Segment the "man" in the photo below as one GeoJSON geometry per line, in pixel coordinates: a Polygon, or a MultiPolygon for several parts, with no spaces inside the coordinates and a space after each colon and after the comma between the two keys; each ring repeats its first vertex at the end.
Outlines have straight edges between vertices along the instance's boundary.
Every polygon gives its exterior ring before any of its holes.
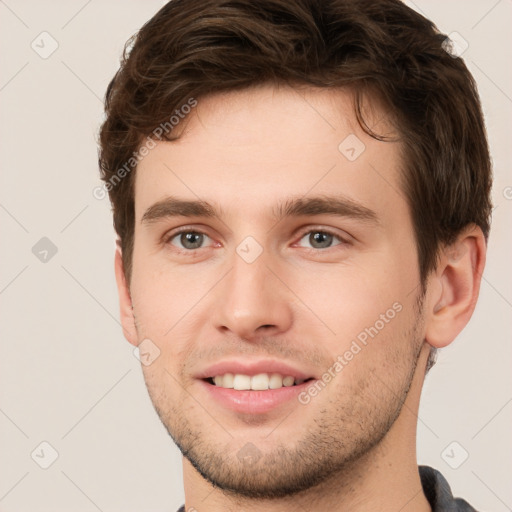
{"type": "Polygon", "coordinates": [[[130,343],[139,346],[148,392],[165,427],[182,452],[186,511],[465,511],[474,510],[465,500],[453,498],[446,480],[435,469],[416,465],[415,438],[420,394],[425,375],[435,360],[435,351],[450,344],[468,322],[474,310],[484,265],[490,213],[490,161],[478,95],[470,73],[432,23],[396,0],[296,0],[228,1],[172,0],[139,31],[108,89],[100,153],[101,173],[113,204],[114,224],[119,238],[115,261],[124,334],[130,343]]]}

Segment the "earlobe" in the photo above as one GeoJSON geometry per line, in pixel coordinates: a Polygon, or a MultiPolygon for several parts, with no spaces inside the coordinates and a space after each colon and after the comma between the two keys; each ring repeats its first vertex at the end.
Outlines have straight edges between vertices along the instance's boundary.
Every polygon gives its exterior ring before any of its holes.
{"type": "Polygon", "coordinates": [[[136,346],[138,345],[138,339],[129,286],[125,276],[122,258],[121,248],[117,244],[115,256],[115,271],[120,307],[120,318],[123,331],[125,338],[132,344],[136,346]]]}
{"type": "Polygon", "coordinates": [[[427,304],[429,309],[426,319],[426,340],[432,347],[441,348],[449,345],[468,323],[473,313],[478,297],[482,273],[485,265],[486,245],[484,236],[480,228],[473,225],[460,234],[455,242],[443,250],[437,268],[430,279],[427,304]]]}

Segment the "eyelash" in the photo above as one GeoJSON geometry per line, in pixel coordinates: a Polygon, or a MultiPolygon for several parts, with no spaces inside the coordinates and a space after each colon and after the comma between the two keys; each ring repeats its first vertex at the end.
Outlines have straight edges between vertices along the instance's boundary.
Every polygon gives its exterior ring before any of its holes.
{"type": "MultiPolygon", "coordinates": [[[[213,239],[205,232],[199,229],[196,229],[186,226],[176,231],[166,234],[162,237],[164,245],[172,245],[172,240],[183,234],[189,233],[193,233],[204,236],[208,238],[213,241],[213,239]]],[[[189,253],[193,252],[196,250],[202,249],[205,247],[201,247],[197,249],[183,249],[176,246],[176,250],[189,253]]]]}
{"type": "Polygon", "coordinates": [[[347,246],[351,243],[345,238],[331,230],[324,228],[308,228],[306,231],[302,232],[297,240],[293,245],[297,244],[308,235],[315,233],[320,233],[332,236],[335,239],[340,243],[335,244],[323,249],[310,247],[303,247],[304,249],[312,251],[320,251],[324,252],[339,245],[347,246]]]}
{"type": "MultiPolygon", "coordinates": [[[[335,239],[340,243],[325,248],[303,247],[301,248],[311,251],[317,251],[324,252],[328,249],[330,249],[339,245],[345,246],[350,245],[350,241],[331,230],[324,228],[310,228],[300,233],[298,238],[295,237],[296,241],[292,245],[297,245],[304,237],[313,233],[320,233],[332,236],[335,239]]],[[[185,233],[193,233],[204,236],[213,241],[213,239],[205,232],[201,230],[188,227],[184,227],[176,231],[174,231],[169,234],[164,235],[163,240],[164,244],[169,245],[173,245],[172,240],[185,233]]],[[[181,252],[190,253],[202,249],[209,248],[207,247],[200,247],[196,249],[188,249],[177,247],[175,245],[175,249],[181,252]]]]}

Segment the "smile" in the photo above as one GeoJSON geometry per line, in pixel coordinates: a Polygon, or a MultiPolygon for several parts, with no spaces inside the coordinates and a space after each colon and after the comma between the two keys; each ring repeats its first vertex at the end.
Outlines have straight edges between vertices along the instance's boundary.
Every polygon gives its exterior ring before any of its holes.
{"type": "Polygon", "coordinates": [[[209,379],[211,383],[218,387],[237,390],[270,390],[299,385],[310,379],[302,379],[291,376],[284,376],[278,373],[261,373],[252,376],[243,374],[226,373],[209,379]]]}

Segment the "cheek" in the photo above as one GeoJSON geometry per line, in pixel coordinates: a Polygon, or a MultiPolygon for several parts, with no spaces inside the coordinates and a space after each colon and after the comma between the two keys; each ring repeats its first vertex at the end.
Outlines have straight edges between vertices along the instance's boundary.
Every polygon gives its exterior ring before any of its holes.
{"type": "Polygon", "coordinates": [[[365,327],[372,325],[379,320],[380,316],[390,309],[389,316],[394,316],[399,306],[392,307],[397,303],[403,306],[410,298],[404,290],[411,291],[411,282],[398,274],[391,280],[379,270],[372,272],[370,266],[361,267],[351,266],[340,266],[335,269],[333,265],[329,272],[306,272],[296,283],[297,295],[303,299],[304,306],[308,309],[338,335],[344,334],[352,336],[365,327]]]}
{"type": "Polygon", "coordinates": [[[160,259],[143,250],[136,244],[134,252],[131,291],[135,309],[139,322],[151,322],[152,330],[162,334],[172,326],[173,315],[169,316],[179,305],[177,298],[182,292],[183,283],[181,283],[179,274],[173,276],[170,272],[166,272],[160,259]]]}
{"type": "Polygon", "coordinates": [[[396,358],[397,354],[409,350],[408,344],[411,340],[412,318],[415,314],[415,303],[417,295],[417,270],[413,263],[404,261],[403,255],[378,253],[367,256],[366,261],[361,260],[357,264],[331,265],[317,271],[302,272],[301,278],[294,278],[297,295],[303,299],[305,307],[298,307],[299,330],[310,333],[313,338],[318,337],[322,331],[323,346],[333,360],[349,351],[346,359],[361,361],[350,366],[359,366],[364,359],[369,364],[379,365],[379,359],[396,358]]]}
{"type": "Polygon", "coordinates": [[[139,339],[149,338],[158,345],[162,353],[158,363],[163,363],[167,358],[166,367],[170,368],[176,365],[180,353],[185,350],[192,339],[200,334],[206,323],[207,313],[202,306],[207,300],[207,294],[218,278],[218,273],[192,266],[178,269],[172,267],[164,258],[138,258],[135,254],[131,289],[139,339]]]}

